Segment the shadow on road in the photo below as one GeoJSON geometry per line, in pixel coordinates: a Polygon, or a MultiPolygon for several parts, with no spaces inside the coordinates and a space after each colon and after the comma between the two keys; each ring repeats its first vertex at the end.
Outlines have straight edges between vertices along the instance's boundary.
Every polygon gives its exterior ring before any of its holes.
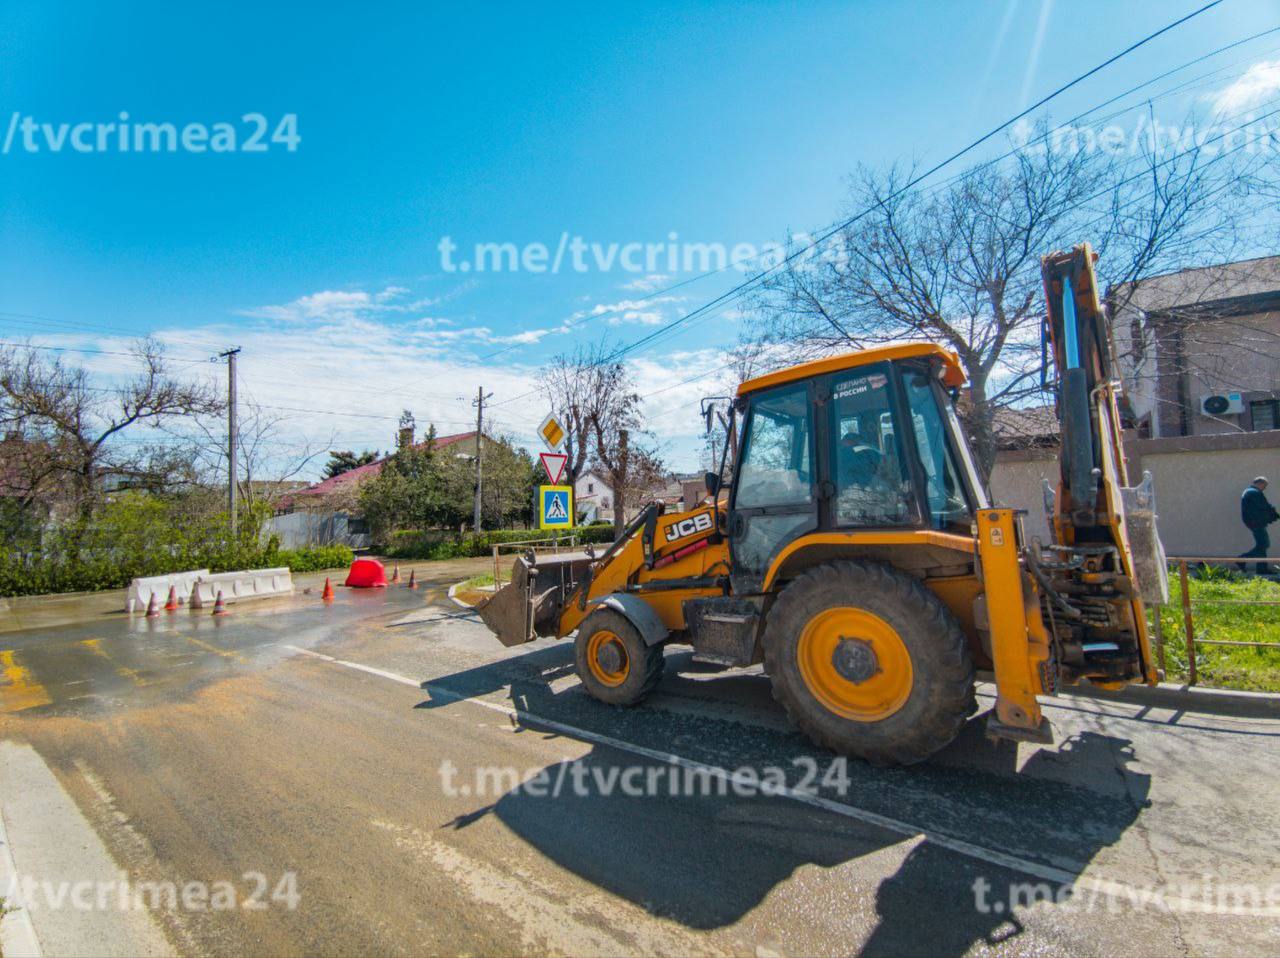
{"type": "MultiPolygon", "coordinates": [[[[906,841],[899,833],[813,806],[778,797],[736,794],[729,787],[689,787],[666,762],[598,744],[579,760],[547,766],[543,780],[562,783],[554,794],[518,786],[447,824],[462,829],[491,813],[550,860],[608,891],[691,928],[714,929],[734,924],[761,904],[778,885],[806,866],[847,867],[847,892],[863,897],[820,905],[864,913],[873,894],[877,922],[861,954],[963,954],[975,944],[1004,942],[1022,932],[1007,911],[1011,883],[1039,881],[1010,868],[919,841],[891,877],[880,878],[884,865],[862,860],[906,841]],[[622,784],[628,777],[642,785],[639,795],[622,784]],[[980,903],[974,883],[987,883],[980,903]]],[[[1074,875],[1125,832],[1146,805],[1150,777],[1130,771],[1131,749],[1127,740],[1086,730],[1053,749],[1037,750],[1020,769],[1015,746],[987,741],[980,716],[970,721],[956,742],[930,762],[907,769],[878,769],[850,760],[848,804],[980,846],[1038,859],[1074,875]]],[[[795,754],[812,755],[825,768],[831,759],[799,738],[730,722],[663,713],[659,708],[613,709],[593,701],[575,684],[555,691],[551,682],[572,672],[572,647],[566,642],[423,684],[430,697],[417,708],[431,709],[508,688],[525,732],[550,735],[537,721],[549,719],[659,751],[669,750],[723,768],[786,766],[795,754]]],[[[701,683],[707,695],[715,695],[716,681],[701,683]]],[[[800,771],[791,766],[787,776],[793,786],[800,771]]]]}

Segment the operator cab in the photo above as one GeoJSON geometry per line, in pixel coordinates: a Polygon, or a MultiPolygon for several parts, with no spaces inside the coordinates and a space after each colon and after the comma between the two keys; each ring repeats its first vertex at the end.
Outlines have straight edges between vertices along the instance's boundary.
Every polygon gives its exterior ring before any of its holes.
{"type": "Polygon", "coordinates": [[[953,409],[951,391],[965,380],[954,356],[938,347],[922,344],[868,350],[810,363],[744,383],[736,400],[745,425],[730,501],[729,533],[737,591],[757,590],[773,560],[792,540],[809,533],[880,530],[933,530],[970,536],[976,509],[988,506],[988,497],[953,409]]]}

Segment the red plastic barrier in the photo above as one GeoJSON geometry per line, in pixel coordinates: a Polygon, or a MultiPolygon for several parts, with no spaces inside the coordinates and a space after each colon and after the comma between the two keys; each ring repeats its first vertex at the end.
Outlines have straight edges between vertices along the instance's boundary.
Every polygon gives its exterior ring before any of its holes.
{"type": "Polygon", "coordinates": [[[388,584],[384,567],[378,560],[367,558],[357,558],[351,565],[348,576],[344,584],[349,587],[358,588],[385,588],[388,584]]]}

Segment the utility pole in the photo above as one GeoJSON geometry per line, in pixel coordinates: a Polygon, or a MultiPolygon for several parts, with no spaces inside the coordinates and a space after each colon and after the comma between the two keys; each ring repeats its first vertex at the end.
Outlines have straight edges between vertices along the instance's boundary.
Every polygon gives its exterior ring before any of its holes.
{"type": "Polygon", "coordinates": [[[228,497],[231,536],[235,538],[237,530],[237,420],[236,404],[236,358],[241,349],[236,347],[219,354],[228,360],[228,466],[229,470],[228,497]]]}
{"type": "Polygon", "coordinates": [[[471,402],[477,409],[474,497],[473,531],[478,534],[481,530],[482,508],[482,447],[483,413],[484,402],[492,397],[493,393],[485,394],[483,386],[478,388],[477,398],[471,402]]]}

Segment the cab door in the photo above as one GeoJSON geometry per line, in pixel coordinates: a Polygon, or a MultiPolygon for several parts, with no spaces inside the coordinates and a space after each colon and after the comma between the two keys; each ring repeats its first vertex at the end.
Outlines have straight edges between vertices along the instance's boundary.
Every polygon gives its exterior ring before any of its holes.
{"type": "Polygon", "coordinates": [[[758,591],[771,561],[786,544],[818,526],[818,498],[815,487],[816,472],[813,383],[807,381],[763,391],[751,396],[744,432],[742,451],[735,474],[733,497],[730,504],[729,537],[733,566],[732,582],[736,594],[758,591]]]}

